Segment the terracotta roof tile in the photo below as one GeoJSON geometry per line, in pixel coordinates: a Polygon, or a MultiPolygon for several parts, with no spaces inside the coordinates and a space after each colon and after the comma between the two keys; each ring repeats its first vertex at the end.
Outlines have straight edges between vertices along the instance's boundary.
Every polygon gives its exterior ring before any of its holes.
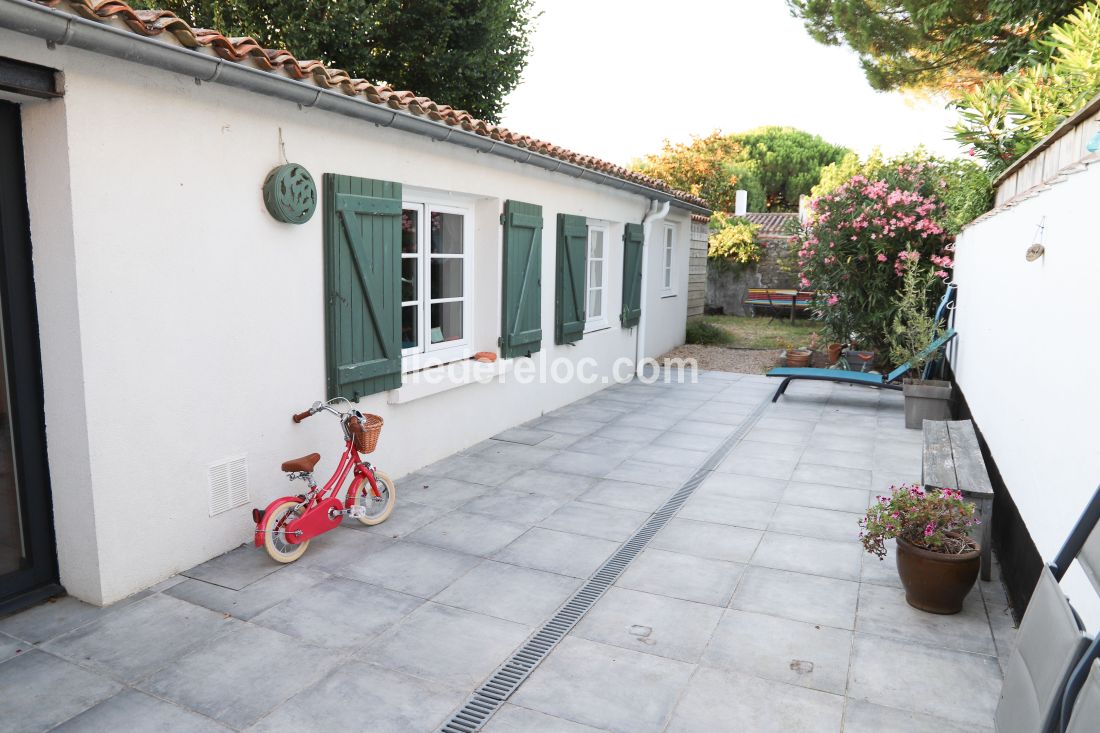
{"type": "Polygon", "coordinates": [[[709,208],[704,199],[673,188],[663,181],[591,156],[581,155],[551,143],[520,134],[475,118],[469,113],[415,94],[351,77],[346,71],[327,67],[317,60],[299,60],[287,50],[262,48],[253,38],[229,38],[214,30],[193,27],[168,10],[137,10],[118,0],[34,0],[39,4],[68,11],[87,19],[104,23],[121,22],[133,33],[153,39],[168,34],[183,47],[194,50],[209,49],[220,58],[298,80],[309,81],[324,89],[338,89],[346,95],[360,97],[373,104],[423,117],[542,154],[660,191],[687,203],[709,208]]]}
{"type": "Polygon", "coordinates": [[[758,234],[766,236],[787,234],[787,227],[790,222],[798,222],[798,213],[782,212],[762,212],[758,213],[747,213],[742,217],[759,226],[758,234]]]}

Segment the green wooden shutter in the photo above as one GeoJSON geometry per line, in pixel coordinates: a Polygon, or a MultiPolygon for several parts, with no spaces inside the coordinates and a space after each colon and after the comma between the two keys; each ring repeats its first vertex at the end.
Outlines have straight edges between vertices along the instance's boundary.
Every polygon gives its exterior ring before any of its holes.
{"type": "Polygon", "coordinates": [[[541,349],[541,270],[542,208],[536,205],[506,200],[502,220],[504,228],[501,353],[504,358],[529,355],[541,349]]]}
{"type": "Polygon", "coordinates": [[[622,308],[620,318],[623,327],[627,328],[635,326],[640,322],[642,289],[643,229],[641,224],[626,223],[624,233],[623,285],[622,298],[622,308]]]}
{"type": "Polygon", "coordinates": [[[585,217],[559,213],[557,225],[557,263],[555,305],[555,343],[560,344],[572,343],[582,338],[585,324],[585,280],[588,230],[585,217]]]}
{"type": "Polygon", "coordinates": [[[401,184],[332,174],[324,174],[324,199],[326,362],[327,393],[330,398],[341,396],[356,401],[363,396],[399,387],[401,382],[400,301],[401,184]]]}

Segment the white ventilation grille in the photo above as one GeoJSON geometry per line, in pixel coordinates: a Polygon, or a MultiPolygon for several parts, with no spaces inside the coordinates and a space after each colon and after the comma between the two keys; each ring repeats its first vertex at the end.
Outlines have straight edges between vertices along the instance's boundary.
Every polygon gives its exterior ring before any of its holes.
{"type": "Polygon", "coordinates": [[[248,488],[247,457],[241,456],[228,459],[210,466],[208,470],[209,484],[209,511],[211,517],[247,503],[249,499],[248,488]]]}

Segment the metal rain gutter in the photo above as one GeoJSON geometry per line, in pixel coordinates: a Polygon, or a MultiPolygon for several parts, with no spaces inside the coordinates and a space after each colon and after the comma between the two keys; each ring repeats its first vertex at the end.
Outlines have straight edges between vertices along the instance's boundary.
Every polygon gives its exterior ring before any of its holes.
{"type": "Polygon", "coordinates": [[[285,100],[301,106],[320,109],[461,146],[578,178],[671,204],[694,213],[710,214],[708,209],[682,200],[662,191],[492,139],[460,128],[375,104],[362,99],[181,47],[172,45],[25,0],[0,0],[0,27],[43,39],[50,45],[66,45],[192,77],[199,83],[214,82],[285,100]]]}

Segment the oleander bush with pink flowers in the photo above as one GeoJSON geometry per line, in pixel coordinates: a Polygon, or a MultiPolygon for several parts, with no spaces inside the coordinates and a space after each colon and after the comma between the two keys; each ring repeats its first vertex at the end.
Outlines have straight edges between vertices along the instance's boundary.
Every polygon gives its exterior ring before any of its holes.
{"type": "Polygon", "coordinates": [[[954,162],[947,162],[919,154],[871,166],[810,202],[811,214],[796,241],[801,286],[821,293],[817,308],[832,339],[885,354],[888,333],[896,315],[905,271],[916,267],[932,276],[932,285],[925,294],[930,314],[942,295],[953,264],[954,231],[958,230],[959,213],[951,207],[964,176],[971,174],[954,162]]]}
{"type": "Polygon", "coordinates": [[[960,554],[973,548],[973,542],[964,537],[967,529],[979,523],[974,517],[974,503],[963,500],[961,491],[949,488],[926,490],[915,484],[892,487],[890,496],[880,496],[859,522],[861,542],[866,550],[882,559],[887,553],[885,542],[890,539],[901,538],[923,549],[946,554],[960,554]]]}

